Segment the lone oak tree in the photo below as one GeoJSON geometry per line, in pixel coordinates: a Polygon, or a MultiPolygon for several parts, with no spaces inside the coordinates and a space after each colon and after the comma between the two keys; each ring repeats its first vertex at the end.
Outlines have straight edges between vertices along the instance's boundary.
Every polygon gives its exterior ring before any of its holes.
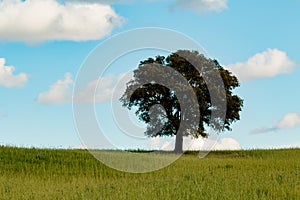
{"type": "Polygon", "coordinates": [[[181,153],[183,150],[183,136],[191,136],[195,138],[202,137],[208,137],[205,127],[210,127],[219,132],[226,130],[231,130],[230,125],[235,121],[241,119],[239,113],[242,109],[243,101],[239,96],[233,94],[233,90],[240,85],[237,78],[219,64],[217,60],[210,59],[201,54],[196,51],[183,50],[179,50],[166,57],[162,56],[157,56],[140,62],[138,68],[133,71],[133,79],[128,82],[126,90],[120,99],[122,105],[130,109],[134,107],[137,109],[135,113],[139,119],[147,124],[147,128],[145,134],[151,137],[162,136],[176,136],[174,153],[181,153]],[[194,102],[187,93],[188,88],[183,81],[178,78],[178,73],[186,81],[196,97],[194,102]],[[217,98],[216,104],[212,104],[211,93],[217,98]],[[221,77],[221,83],[217,81],[217,77],[221,77]],[[218,114],[212,118],[212,112],[218,114]],[[184,109],[180,103],[186,104],[184,109]],[[164,69],[172,69],[172,72],[164,69]],[[173,87],[165,87],[169,84],[173,87]],[[185,131],[179,131],[180,127],[185,131]],[[178,96],[181,96],[182,102],[178,96]],[[194,122],[195,117],[198,119],[194,122]],[[199,117],[196,113],[200,113],[199,117]]]}

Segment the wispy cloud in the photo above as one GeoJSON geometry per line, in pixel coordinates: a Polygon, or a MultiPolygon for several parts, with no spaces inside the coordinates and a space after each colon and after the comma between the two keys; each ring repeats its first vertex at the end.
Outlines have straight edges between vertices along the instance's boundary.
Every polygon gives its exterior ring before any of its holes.
{"type": "Polygon", "coordinates": [[[87,3],[83,1],[79,2],[66,2],[62,4],[55,0],[28,0],[24,1],[18,0],[4,0],[0,2],[0,40],[16,41],[20,41],[28,43],[35,43],[50,40],[65,40],[82,41],[99,39],[109,34],[113,28],[122,24],[124,20],[122,17],[118,16],[111,6],[99,3],[87,3]]]}
{"type": "Polygon", "coordinates": [[[27,83],[28,79],[28,75],[24,73],[21,73],[17,75],[14,75],[15,67],[13,66],[5,66],[6,61],[4,58],[0,58],[0,85],[10,88],[13,87],[18,87],[23,86],[27,83]]]}
{"type": "Polygon", "coordinates": [[[272,127],[263,127],[252,130],[249,134],[259,134],[271,132],[276,131],[283,129],[295,128],[296,127],[300,126],[300,115],[297,113],[288,113],[279,121],[275,123],[272,127]]]}
{"type": "Polygon", "coordinates": [[[253,135],[265,133],[272,132],[274,132],[278,130],[278,127],[274,126],[275,127],[263,127],[257,128],[251,131],[250,132],[249,134],[253,135]]]}
{"type": "Polygon", "coordinates": [[[248,81],[256,79],[266,78],[273,77],[280,74],[284,74],[291,73],[294,69],[296,67],[296,63],[289,59],[286,53],[277,49],[267,49],[265,52],[258,53],[251,57],[245,62],[240,62],[233,64],[226,66],[231,71],[242,81],[248,81]]]}
{"type": "Polygon", "coordinates": [[[5,113],[1,114],[0,115],[0,120],[2,120],[8,117],[9,116],[5,113]]]}

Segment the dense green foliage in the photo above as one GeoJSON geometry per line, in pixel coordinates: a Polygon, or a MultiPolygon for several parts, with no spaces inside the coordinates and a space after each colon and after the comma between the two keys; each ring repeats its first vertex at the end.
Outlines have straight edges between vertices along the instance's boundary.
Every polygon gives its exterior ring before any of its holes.
{"type": "Polygon", "coordinates": [[[17,199],[132,199],[228,199],[300,199],[300,149],[278,150],[221,151],[212,152],[205,158],[199,159],[194,151],[184,155],[169,167],[151,173],[135,174],[120,172],[109,168],[98,161],[85,150],[56,150],[34,149],[25,149],[6,147],[0,147],[0,199],[6,200],[17,199]]]}
{"type": "Polygon", "coordinates": [[[159,56],[141,61],[137,69],[134,70],[133,79],[128,82],[126,90],[120,100],[124,106],[130,109],[133,107],[137,108],[136,114],[140,120],[147,124],[147,129],[145,134],[151,137],[176,135],[176,140],[175,151],[182,152],[182,136],[205,137],[209,134],[204,130],[208,126],[219,132],[226,130],[231,130],[230,126],[234,122],[240,119],[240,111],[242,110],[243,100],[232,92],[239,86],[239,82],[237,78],[227,70],[220,65],[217,60],[210,59],[196,51],[183,50],[179,50],[166,57],[159,56]],[[154,105],[161,105],[160,107],[156,106],[151,117],[151,109],[154,105]]]}

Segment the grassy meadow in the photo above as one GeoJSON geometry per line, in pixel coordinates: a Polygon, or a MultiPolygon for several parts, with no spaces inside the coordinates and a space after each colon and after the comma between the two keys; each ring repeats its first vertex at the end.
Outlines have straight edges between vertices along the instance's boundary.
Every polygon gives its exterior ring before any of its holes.
{"type": "Polygon", "coordinates": [[[0,147],[0,200],[23,199],[110,199],[114,200],[119,199],[173,199],[244,199],[300,199],[300,149],[266,150],[228,151],[219,151],[211,152],[204,159],[199,159],[196,152],[188,152],[166,168],[149,173],[136,174],[117,171],[106,166],[97,160],[87,150],[64,150],[30,149],[7,147],[0,147]]]}

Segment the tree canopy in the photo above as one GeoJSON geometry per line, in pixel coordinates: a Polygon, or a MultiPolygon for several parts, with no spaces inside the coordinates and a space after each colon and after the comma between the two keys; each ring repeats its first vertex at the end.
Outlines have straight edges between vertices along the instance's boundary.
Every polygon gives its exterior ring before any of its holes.
{"type": "Polygon", "coordinates": [[[154,58],[149,58],[140,62],[138,68],[133,71],[133,78],[127,84],[126,90],[120,100],[124,106],[130,109],[134,107],[137,108],[136,113],[139,119],[147,124],[147,128],[145,134],[151,137],[162,136],[171,136],[176,135],[175,152],[179,153],[182,152],[182,142],[183,136],[191,136],[195,138],[209,136],[205,127],[210,127],[219,132],[227,130],[230,131],[232,123],[240,119],[240,111],[242,110],[243,100],[238,96],[233,94],[233,90],[240,86],[238,79],[230,72],[222,67],[217,60],[208,58],[196,51],[182,50],[178,51],[167,56],[167,57],[158,55],[154,58]]]}

